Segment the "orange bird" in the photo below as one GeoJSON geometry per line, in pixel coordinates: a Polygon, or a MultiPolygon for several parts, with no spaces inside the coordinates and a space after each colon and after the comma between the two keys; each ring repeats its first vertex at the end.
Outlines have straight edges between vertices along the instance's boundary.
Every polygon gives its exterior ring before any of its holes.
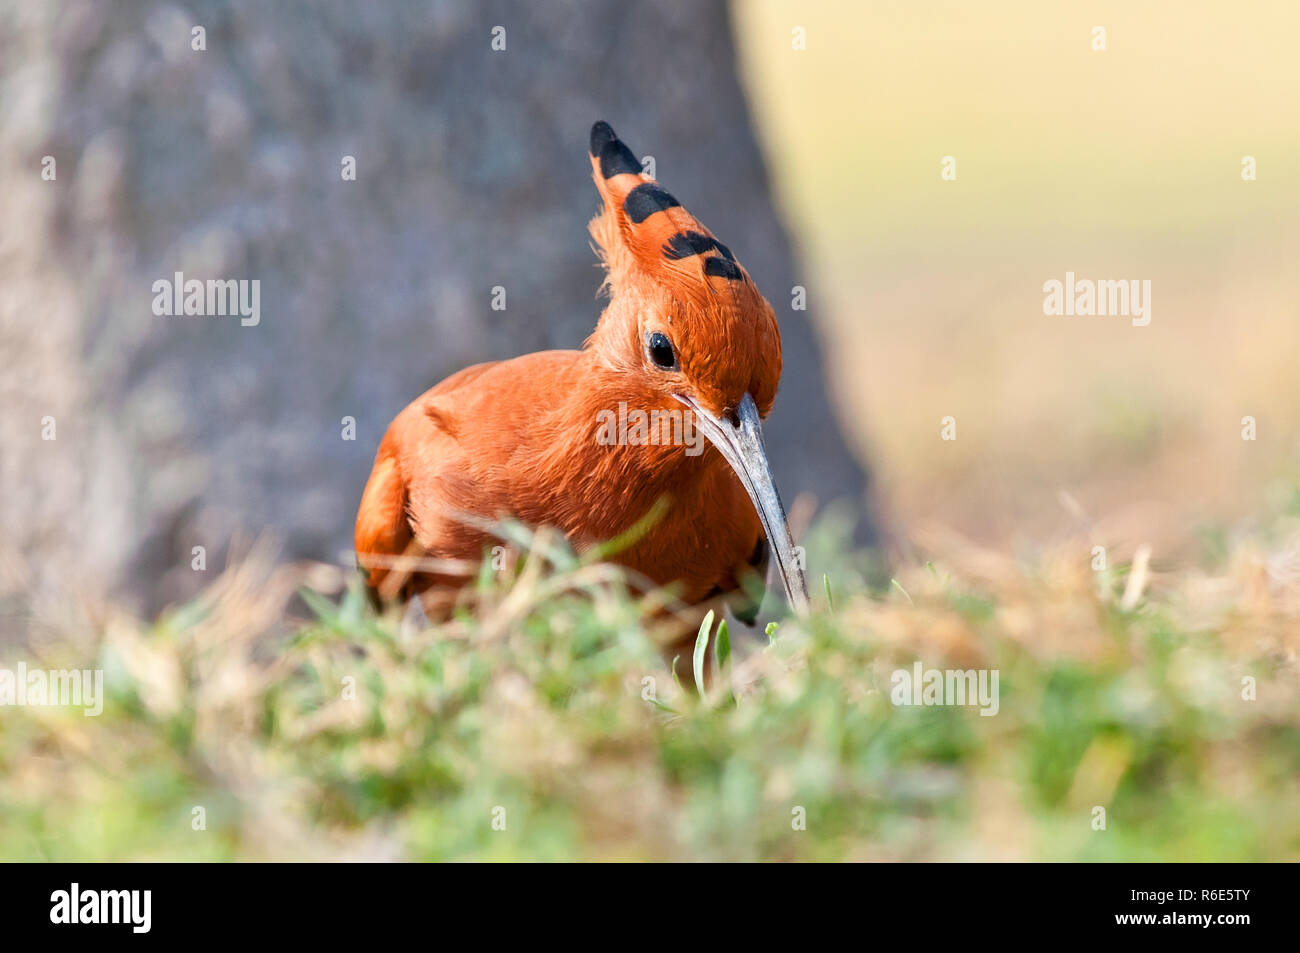
{"type": "Polygon", "coordinates": [[[612,558],[657,585],[675,584],[683,601],[695,606],[724,596],[737,616],[751,624],[759,608],[740,586],[750,572],[763,576],[771,553],[793,609],[807,610],[807,588],[763,445],[760,422],[772,408],[782,368],[780,337],[773,310],[733,254],[667,191],[643,173],[639,161],[606,122],[596,122],[590,134],[590,159],[604,208],[588,225],[605,268],[609,303],[582,349],[547,351],[465,368],[418,397],[393,420],[382,441],[356,517],[355,550],[372,590],[387,597],[453,593],[472,577],[455,566],[478,563],[495,542],[489,524],[503,517],[558,528],[578,551],[636,528],[661,500],[668,500],[657,520],[612,558]],[[427,561],[425,571],[403,572],[396,557],[415,555],[427,561]]]}

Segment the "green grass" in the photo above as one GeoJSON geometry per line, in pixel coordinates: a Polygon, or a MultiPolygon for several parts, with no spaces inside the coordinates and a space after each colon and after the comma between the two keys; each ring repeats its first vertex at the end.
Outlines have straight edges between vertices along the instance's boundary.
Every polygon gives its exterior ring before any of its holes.
{"type": "Polygon", "coordinates": [[[293,619],[293,593],[321,575],[254,556],[227,572],[204,598],[146,626],[115,620],[90,640],[43,646],[42,664],[102,666],[109,700],[98,719],[63,709],[3,709],[0,736],[0,857],[7,859],[265,859],[269,858],[838,860],[845,859],[1259,860],[1300,858],[1300,716],[1286,599],[1259,607],[1241,591],[1223,611],[1193,619],[1187,607],[1205,579],[1192,573],[1151,593],[1130,613],[1117,608],[1124,578],[1091,576],[1084,547],[1080,572],[1006,563],[982,565],[967,554],[896,569],[896,581],[873,593],[848,575],[833,582],[834,602],[804,621],[784,619],[769,638],[733,630],[721,647],[716,624],[702,630],[695,662],[721,661],[706,688],[678,682],[645,636],[647,603],[629,597],[615,572],[551,552],[511,578],[483,580],[471,610],[435,629],[373,615],[355,587],[329,597],[305,593],[313,618],[293,619]],[[1000,711],[993,718],[959,707],[896,707],[890,700],[891,672],[919,660],[928,668],[991,668],[1000,672],[1000,711]],[[1257,700],[1241,698],[1242,675],[1257,678],[1257,700]],[[1093,830],[1093,808],[1106,808],[1106,830],[1093,830]],[[205,811],[205,829],[194,830],[195,808],[205,811]]]}

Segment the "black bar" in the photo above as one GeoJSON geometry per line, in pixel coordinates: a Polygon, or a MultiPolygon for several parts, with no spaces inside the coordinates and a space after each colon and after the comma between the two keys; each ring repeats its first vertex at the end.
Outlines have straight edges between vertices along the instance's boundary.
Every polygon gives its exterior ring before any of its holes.
{"type": "Polygon", "coordinates": [[[228,941],[275,939],[336,943],[350,936],[371,940],[394,924],[407,923],[432,941],[466,932],[495,940],[513,927],[538,941],[620,918],[652,937],[679,918],[684,904],[717,929],[764,932],[773,920],[821,934],[838,929],[865,939],[889,927],[980,942],[1030,929],[1046,941],[1126,934],[1182,942],[1199,936],[1216,943],[1262,937],[1293,926],[1294,867],[1287,865],[847,865],[813,871],[786,865],[754,870],[741,866],[681,865],[671,869],[641,870],[632,865],[596,870],[573,864],[557,871],[510,865],[243,864],[4,865],[0,907],[6,940],[30,938],[228,941]],[[68,909],[74,882],[84,912],[121,910],[118,924],[52,923],[68,909]],[[120,892],[101,903],[102,891],[137,891],[129,908],[120,892]],[[143,927],[143,891],[149,891],[148,931],[143,927]]]}

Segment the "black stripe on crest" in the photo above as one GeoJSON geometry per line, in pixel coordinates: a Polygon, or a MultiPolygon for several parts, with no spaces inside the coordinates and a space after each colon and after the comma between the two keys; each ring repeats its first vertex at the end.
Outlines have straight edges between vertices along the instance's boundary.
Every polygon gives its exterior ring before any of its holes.
{"type": "Polygon", "coordinates": [[[743,277],[739,267],[733,260],[717,257],[710,257],[705,260],[704,271],[706,275],[718,276],[733,280],[739,280],[743,277]]]}
{"type": "Polygon", "coordinates": [[[628,217],[638,225],[652,214],[671,208],[680,206],[679,200],[655,183],[645,183],[633,189],[627,196],[624,202],[624,208],[628,217]]]}
{"type": "Polygon", "coordinates": [[[603,147],[608,143],[618,139],[617,135],[609,124],[602,120],[595,123],[592,127],[590,137],[590,154],[594,157],[599,155],[603,147]]]}
{"type": "Polygon", "coordinates": [[[599,159],[602,176],[607,179],[619,174],[629,173],[640,174],[642,170],[640,163],[628,147],[621,140],[615,139],[606,143],[601,149],[599,159]]]}
{"type": "Polygon", "coordinates": [[[607,179],[615,175],[626,173],[640,174],[642,170],[640,162],[627,146],[619,139],[610,125],[603,121],[598,121],[592,127],[590,139],[590,152],[592,156],[598,158],[602,176],[607,179]]]}
{"type": "Polygon", "coordinates": [[[729,248],[712,237],[695,231],[687,231],[673,235],[665,245],[663,249],[664,256],[672,260],[677,260],[699,254],[703,254],[715,249],[721,253],[727,261],[735,260],[729,248]]]}

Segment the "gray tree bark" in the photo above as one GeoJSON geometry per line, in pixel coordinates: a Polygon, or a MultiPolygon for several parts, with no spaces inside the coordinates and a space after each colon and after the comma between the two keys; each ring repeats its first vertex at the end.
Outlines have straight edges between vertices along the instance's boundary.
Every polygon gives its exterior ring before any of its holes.
{"type": "Polygon", "coordinates": [[[211,579],[233,534],[272,532],[290,555],[332,560],[350,545],[352,520],[378,441],[392,416],[428,386],[465,365],[543,348],[577,347],[596,323],[598,275],[584,226],[599,206],[585,154],[592,121],[606,118],[636,151],[656,156],[657,176],[737,254],[778,310],[786,369],[766,438],[783,494],[864,500],[865,473],[848,451],[828,401],[811,313],[790,310],[790,288],[804,283],[776,213],[736,67],[728,14],[722,2],[361,3],[351,0],[296,4],[235,0],[183,3],[55,0],[12,5],[0,13],[0,199],[6,224],[0,242],[0,440],[0,596],[8,629],[69,608],[68,592],[125,599],[140,612],[186,597],[211,579]],[[153,283],[179,271],[190,277],[259,279],[261,324],[241,328],[238,318],[155,316],[153,283]],[[207,574],[191,569],[194,546],[206,547],[207,574]],[[340,176],[344,155],[356,157],[356,181],[340,176]],[[491,309],[493,287],[506,288],[507,310],[491,309]],[[341,439],[344,417],[356,418],[356,440],[341,439]],[[505,27],[505,51],[491,48],[495,26],[505,27]],[[42,419],[53,417],[57,439],[42,439],[42,419]],[[195,26],[204,27],[206,50],[192,49],[195,26]],[[56,162],[53,181],[41,178],[45,155],[56,162]]]}

